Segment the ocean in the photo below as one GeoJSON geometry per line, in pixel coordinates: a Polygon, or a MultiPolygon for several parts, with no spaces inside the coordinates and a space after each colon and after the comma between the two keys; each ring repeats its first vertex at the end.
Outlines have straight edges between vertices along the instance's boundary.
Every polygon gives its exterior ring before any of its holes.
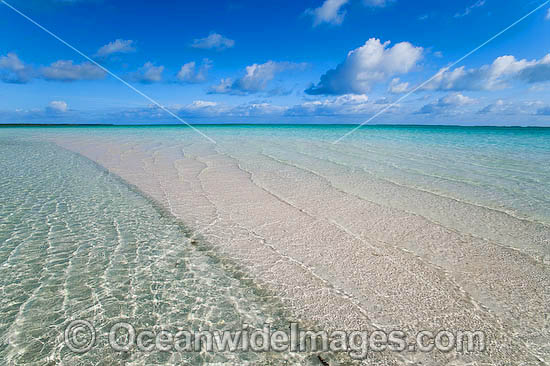
{"type": "Polygon", "coordinates": [[[324,327],[343,327],[345,314],[331,310],[314,311],[323,298],[304,297],[308,290],[294,292],[292,282],[311,282],[311,294],[325,287],[368,315],[368,325],[384,328],[400,326],[418,330],[429,325],[465,327],[470,316],[481,328],[504,337],[493,342],[510,343],[505,353],[495,346],[487,358],[506,361],[510,357],[549,357],[548,315],[550,271],[550,128],[523,128],[416,126],[367,126],[336,144],[332,143],[350,130],[350,126],[196,126],[218,143],[214,145],[185,126],[29,127],[0,127],[0,290],[0,358],[4,364],[55,365],[100,364],[155,365],[249,362],[256,364],[317,364],[311,353],[243,352],[216,353],[116,352],[100,341],[112,325],[123,320],[139,328],[238,329],[244,322],[260,329],[266,321],[282,329],[292,320],[324,327]],[[71,321],[86,318],[97,330],[99,344],[83,355],[64,348],[64,333],[71,321]],[[362,251],[372,247],[379,261],[394,257],[384,267],[391,277],[378,279],[362,251]],[[294,278],[287,279],[274,265],[283,259],[298,263],[294,278]],[[418,274],[399,278],[399,268],[418,274]],[[413,288],[409,294],[404,290],[405,282],[413,288]],[[463,300],[463,309],[453,308],[463,300]]]}

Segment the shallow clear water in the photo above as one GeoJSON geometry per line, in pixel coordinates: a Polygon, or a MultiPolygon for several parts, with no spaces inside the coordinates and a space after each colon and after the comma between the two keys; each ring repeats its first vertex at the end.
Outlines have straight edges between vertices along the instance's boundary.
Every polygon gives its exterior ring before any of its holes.
{"type": "MultiPolygon", "coordinates": [[[[147,324],[189,324],[202,328],[217,325],[237,330],[242,322],[259,325],[269,318],[284,325],[289,316],[279,311],[281,305],[235,275],[235,268],[213,253],[190,245],[184,229],[147,199],[88,160],[55,146],[52,141],[89,156],[147,192],[169,211],[173,208],[197,230],[208,226],[210,238],[220,241],[249,229],[296,256],[313,254],[320,277],[353,293],[367,304],[377,302],[376,292],[358,290],[353,275],[342,277],[337,263],[315,251],[325,238],[306,233],[312,228],[300,228],[266,219],[246,205],[263,205],[268,217],[279,217],[267,209],[277,207],[265,197],[277,197],[296,206],[287,220],[299,219],[302,207],[319,223],[341,221],[357,232],[406,250],[426,260],[421,268],[437,267],[457,285],[458,294],[447,295],[479,302],[474,308],[490,318],[498,313],[499,321],[487,321],[491,330],[504,321],[539,358],[548,356],[548,321],[540,319],[548,312],[550,245],[550,128],[366,127],[335,145],[331,143],[350,129],[344,126],[207,126],[200,129],[218,142],[214,147],[187,127],[163,127],[1,128],[0,133],[1,200],[0,217],[0,286],[4,295],[0,300],[1,359],[40,365],[62,359],[71,366],[81,360],[121,362],[121,355],[100,347],[80,358],[60,347],[63,330],[71,319],[92,319],[102,329],[122,318],[146,328],[147,324]],[[238,189],[240,184],[249,188],[232,202],[225,189],[238,189]],[[285,249],[285,240],[306,232],[304,241],[285,249]],[[248,195],[252,188],[261,188],[257,203],[248,195]],[[490,248],[493,258],[487,258],[478,248],[490,248]],[[215,174],[220,172],[229,182],[216,182],[215,174]],[[192,204],[185,204],[196,195],[203,195],[192,204]],[[212,177],[199,176],[210,169],[212,177]],[[291,252],[304,246],[308,251],[291,252]]],[[[384,297],[384,281],[380,282],[379,295],[386,307],[379,314],[384,320],[391,305],[411,302],[414,321],[428,322],[444,308],[416,309],[414,296],[402,300],[397,292],[384,297]]],[[[279,364],[281,355],[251,353],[222,355],[188,354],[193,364],[226,359],[279,364]]],[[[129,364],[174,364],[176,356],[164,354],[132,354],[129,364]]],[[[412,278],[411,288],[419,290],[433,279],[412,278]]],[[[291,286],[282,290],[284,296],[300,298],[291,286]]],[[[438,293],[447,294],[434,277],[434,299],[438,293]]],[[[268,276],[268,281],[279,282],[278,276],[266,269],[268,276]]]]}
{"type": "MultiPolygon", "coordinates": [[[[323,161],[331,161],[352,169],[364,170],[366,174],[397,183],[504,211],[519,217],[550,223],[550,128],[449,127],[437,126],[368,126],[356,131],[334,146],[334,141],[351,129],[346,126],[201,126],[201,131],[216,139],[222,150],[225,145],[238,147],[245,151],[251,147],[268,152],[272,147],[286,150],[293,158],[305,153],[323,161]]],[[[173,146],[183,147],[193,141],[208,142],[185,126],[133,127],[118,127],[2,128],[1,133],[7,136],[38,136],[43,138],[82,139],[95,138],[121,143],[149,143],[150,148],[173,146]]]]}
{"type": "MultiPolygon", "coordinates": [[[[244,360],[263,364],[284,364],[280,354],[243,352],[218,354],[201,352],[177,353],[155,352],[116,353],[109,348],[104,337],[111,325],[121,321],[130,323],[138,330],[181,327],[188,330],[239,329],[245,323],[260,329],[266,321],[282,327],[286,318],[277,304],[240,276],[234,268],[200,245],[192,245],[183,227],[156,207],[151,202],[87,159],[57,147],[52,143],[0,137],[0,291],[0,364],[5,365],[136,365],[186,364],[200,365],[206,362],[235,362],[240,365],[244,360]],[[63,333],[68,324],[75,319],[87,319],[97,328],[99,344],[86,354],[75,354],[64,346],[63,333]]],[[[302,355],[287,356],[294,364],[302,364],[302,355]]]]}

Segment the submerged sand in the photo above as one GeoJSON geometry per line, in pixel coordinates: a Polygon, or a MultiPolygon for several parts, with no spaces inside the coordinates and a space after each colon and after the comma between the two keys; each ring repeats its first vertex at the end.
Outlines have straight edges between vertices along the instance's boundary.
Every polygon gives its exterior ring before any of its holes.
{"type": "Polygon", "coordinates": [[[196,236],[238,263],[257,283],[271,291],[296,318],[327,329],[402,330],[412,335],[421,330],[439,331],[482,330],[487,336],[487,351],[479,353],[436,352],[371,353],[366,364],[482,365],[546,365],[550,363],[550,228],[542,223],[383,179],[351,166],[338,163],[337,154],[354,154],[353,148],[335,148],[315,142],[300,144],[267,139],[233,139],[210,144],[197,138],[167,141],[151,137],[111,138],[104,136],[56,137],[57,144],[92,159],[154,199],[193,230],[196,236]]]}

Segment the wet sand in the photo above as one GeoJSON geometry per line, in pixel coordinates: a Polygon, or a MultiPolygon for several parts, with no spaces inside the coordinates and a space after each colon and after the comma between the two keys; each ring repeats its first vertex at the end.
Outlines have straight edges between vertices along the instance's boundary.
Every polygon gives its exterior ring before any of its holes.
{"type": "Polygon", "coordinates": [[[356,148],[348,146],[333,148],[325,143],[252,138],[223,140],[214,146],[197,138],[165,140],[147,137],[74,136],[54,138],[58,145],[90,158],[154,199],[194,231],[194,235],[240,265],[256,283],[270,291],[298,319],[327,329],[402,330],[414,336],[419,330],[484,331],[488,342],[486,352],[469,354],[432,352],[371,353],[365,364],[487,365],[547,365],[550,361],[550,228],[544,223],[515,216],[507,212],[466,202],[371,175],[359,164],[369,164],[357,156],[356,148]],[[347,156],[346,165],[340,161],[347,156]]]}

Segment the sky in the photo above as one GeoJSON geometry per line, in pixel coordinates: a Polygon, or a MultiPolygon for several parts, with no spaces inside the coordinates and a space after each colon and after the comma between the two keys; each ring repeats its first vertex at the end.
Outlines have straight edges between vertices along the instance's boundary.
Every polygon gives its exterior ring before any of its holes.
{"type": "Polygon", "coordinates": [[[459,0],[455,1],[357,0],[293,0],[161,1],[150,2],[95,0],[7,0],[11,5],[107,69],[108,73],[0,2],[0,123],[182,123],[110,74],[116,75],[188,123],[281,123],[406,124],[550,126],[550,4],[544,6],[457,64],[460,59],[545,2],[541,0],[459,0]]]}

